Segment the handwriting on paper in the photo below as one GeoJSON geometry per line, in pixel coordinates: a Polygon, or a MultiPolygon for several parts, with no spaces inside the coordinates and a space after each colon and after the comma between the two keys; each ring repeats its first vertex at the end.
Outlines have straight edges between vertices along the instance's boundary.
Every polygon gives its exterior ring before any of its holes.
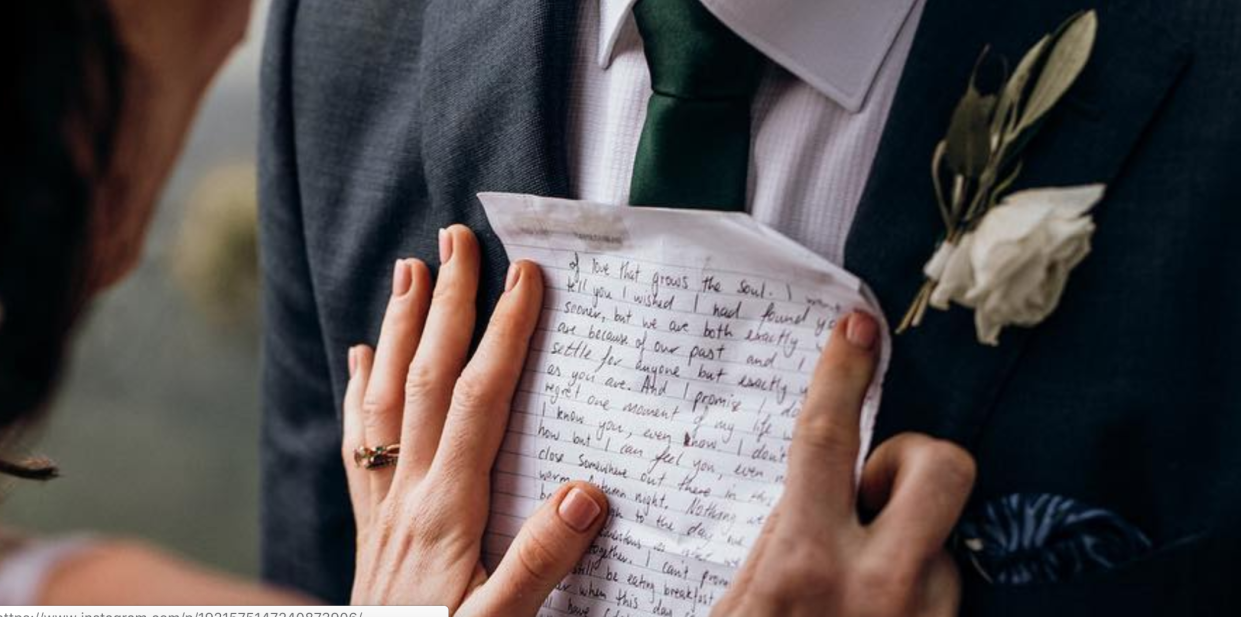
{"type": "MultiPolygon", "coordinates": [[[[610,519],[587,555],[542,608],[545,615],[705,615],[724,592],[781,493],[794,423],[816,362],[837,319],[853,309],[867,306],[859,280],[743,215],[618,207],[508,194],[479,195],[511,259],[528,259],[540,264],[545,278],[544,306],[494,474],[492,508],[486,545],[489,562],[497,562],[525,519],[565,481],[585,479],[609,495],[610,519]]],[[[868,441],[881,388],[876,382],[863,409],[863,444],[868,441]]]]}

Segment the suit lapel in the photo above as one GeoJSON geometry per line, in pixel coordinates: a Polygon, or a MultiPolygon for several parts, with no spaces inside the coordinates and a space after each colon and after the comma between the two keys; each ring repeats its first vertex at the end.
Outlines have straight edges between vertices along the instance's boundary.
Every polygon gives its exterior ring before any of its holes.
{"type": "MultiPolygon", "coordinates": [[[[1084,5],[1078,0],[1012,3],[956,0],[929,0],[846,248],[846,266],[869,283],[889,320],[899,319],[921,284],[921,269],[942,233],[930,177],[930,157],[968,80],[973,64],[984,46],[1013,63],[1042,35],[1084,5]]],[[[1111,182],[1185,61],[1183,51],[1152,25],[1127,10],[1102,8],[1099,38],[1090,65],[1028,152],[1020,186],[1060,186],[1090,182],[1111,182]]],[[[901,431],[921,431],[969,445],[976,438],[1034,329],[1007,328],[997,349],[976,343],[972,312],[956,307],[948,312],[930,311],[921,327],[895,338],[883,409],[878,421],[876,443],[901,431]]],[[[1067,293],[1086,293],[1070,283],[1067,293]]]]}
{"type": "Polygon", "coordinates": [[[491,231],[475,195],[482,191],[504,191],[566,197],[567,187],[565,131],[566,94],[578,2],[512,2],[508,0],[440,0],[429,5],[423,25],[423,50],[420,63],[421,144],[429,207],[412,215],[429,218],[423,225],[433,242],[435,228],[454,223],[468,224],[477,234],[484,254],[479,298],[480,326],[499,295],[507,262],[502,245],[491,231]]]}

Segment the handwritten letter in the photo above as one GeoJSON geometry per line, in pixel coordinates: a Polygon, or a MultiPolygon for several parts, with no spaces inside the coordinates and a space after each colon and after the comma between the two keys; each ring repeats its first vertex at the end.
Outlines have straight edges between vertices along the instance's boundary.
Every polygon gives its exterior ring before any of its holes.
{"type": "MultiPolygon", "coordinates": [[[[705,615],[724,592],[781,493],[792,430],[813,368],[837,319],[856,307],[875,313],[858,278],[742,214],[621,207],[509,194],[482,194],[489,220],[512,260],[529,259],[541,265],[546,284],[544,307],[494,475],[492,509],[485,547],[489,566],[494,567],[525,519],[564,482],[582,478],[609,494],[610,519],[584,559],[543,606],[543,616],[705,615]]],[[[863,453],[869,440],[881,389],[878,379],[867,398],[862,417],[863,453]]]]}

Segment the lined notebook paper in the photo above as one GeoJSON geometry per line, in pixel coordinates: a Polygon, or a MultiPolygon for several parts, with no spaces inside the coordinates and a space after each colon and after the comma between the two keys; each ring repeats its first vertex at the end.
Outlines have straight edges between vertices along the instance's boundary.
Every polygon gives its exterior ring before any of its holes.
{"type": "MultiPolygon", "coordinates": [[[[545,278],[545,304],[494,473],[492,507],[485,545],[487,566],[494,567],[527,517],[566,480],[588,480],[609,495],[610,519],[584,559],[544,605],[541,615],[704,615],[723,594],[780,495],[793,428],[815,364],[836,321],[857,307],[878,315],[858,278],[742,213],[637,208],[489,192],[478,196],[511,260],[527,259],[539,263],[545,278]]],[[[862,453],[869,442],[881,393],[881,377],[872,386],[862,412],[862,453]]],[[[886,369],[888,343],[885,338],[879,375],[886,369]]]]}

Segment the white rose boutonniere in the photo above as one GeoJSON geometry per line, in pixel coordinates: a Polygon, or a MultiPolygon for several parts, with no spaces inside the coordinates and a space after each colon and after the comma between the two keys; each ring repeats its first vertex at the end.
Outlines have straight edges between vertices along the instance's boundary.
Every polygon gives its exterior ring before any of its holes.
{"type": "Polygon", "coordinates": [[[981,95],[972,79],[952,118],[947,136],[938,143],[932,162],[933,180],[945,232],[938,248],[923,269],[926,280],[897,330],[898,334],[920,324],[928,307],[946,310],[954,303],[974,310],[978,341],[998,346],[1000,330],[1009,325],[1032,326],[1042,322],[1057,307],[1071,271],[1088,255],[1095,225],[1088,212],[1104,197],[1104,184],[1065,188],[1047,188],[1008,193],[1022,170],[1020,155],[1040,128],[1044,118],[1070,88],[1088,61],[1097,31],[1097,15],[1092,11],[1073,16],[1056,32],[1046,36],[1028,52],[996,94],[981,95]]]}
{"type": "Polygon", "coordinates": [[[1030,326],[1040,323],[1057,308],[1070,272],[1089,254],[1095,225],[1087,213],[1104,196],[1103,184],[1071,188],[1030,190],[1011,194],[986,214],[975,230],[967,233],[955,244],[944,243],[927,265],[925,276],[938,282],[929,299],[930,306],[945,311],[951,302],[974,309],[978,340],[996,346],[1001,328],[1009,325],[1030,326]]]}

